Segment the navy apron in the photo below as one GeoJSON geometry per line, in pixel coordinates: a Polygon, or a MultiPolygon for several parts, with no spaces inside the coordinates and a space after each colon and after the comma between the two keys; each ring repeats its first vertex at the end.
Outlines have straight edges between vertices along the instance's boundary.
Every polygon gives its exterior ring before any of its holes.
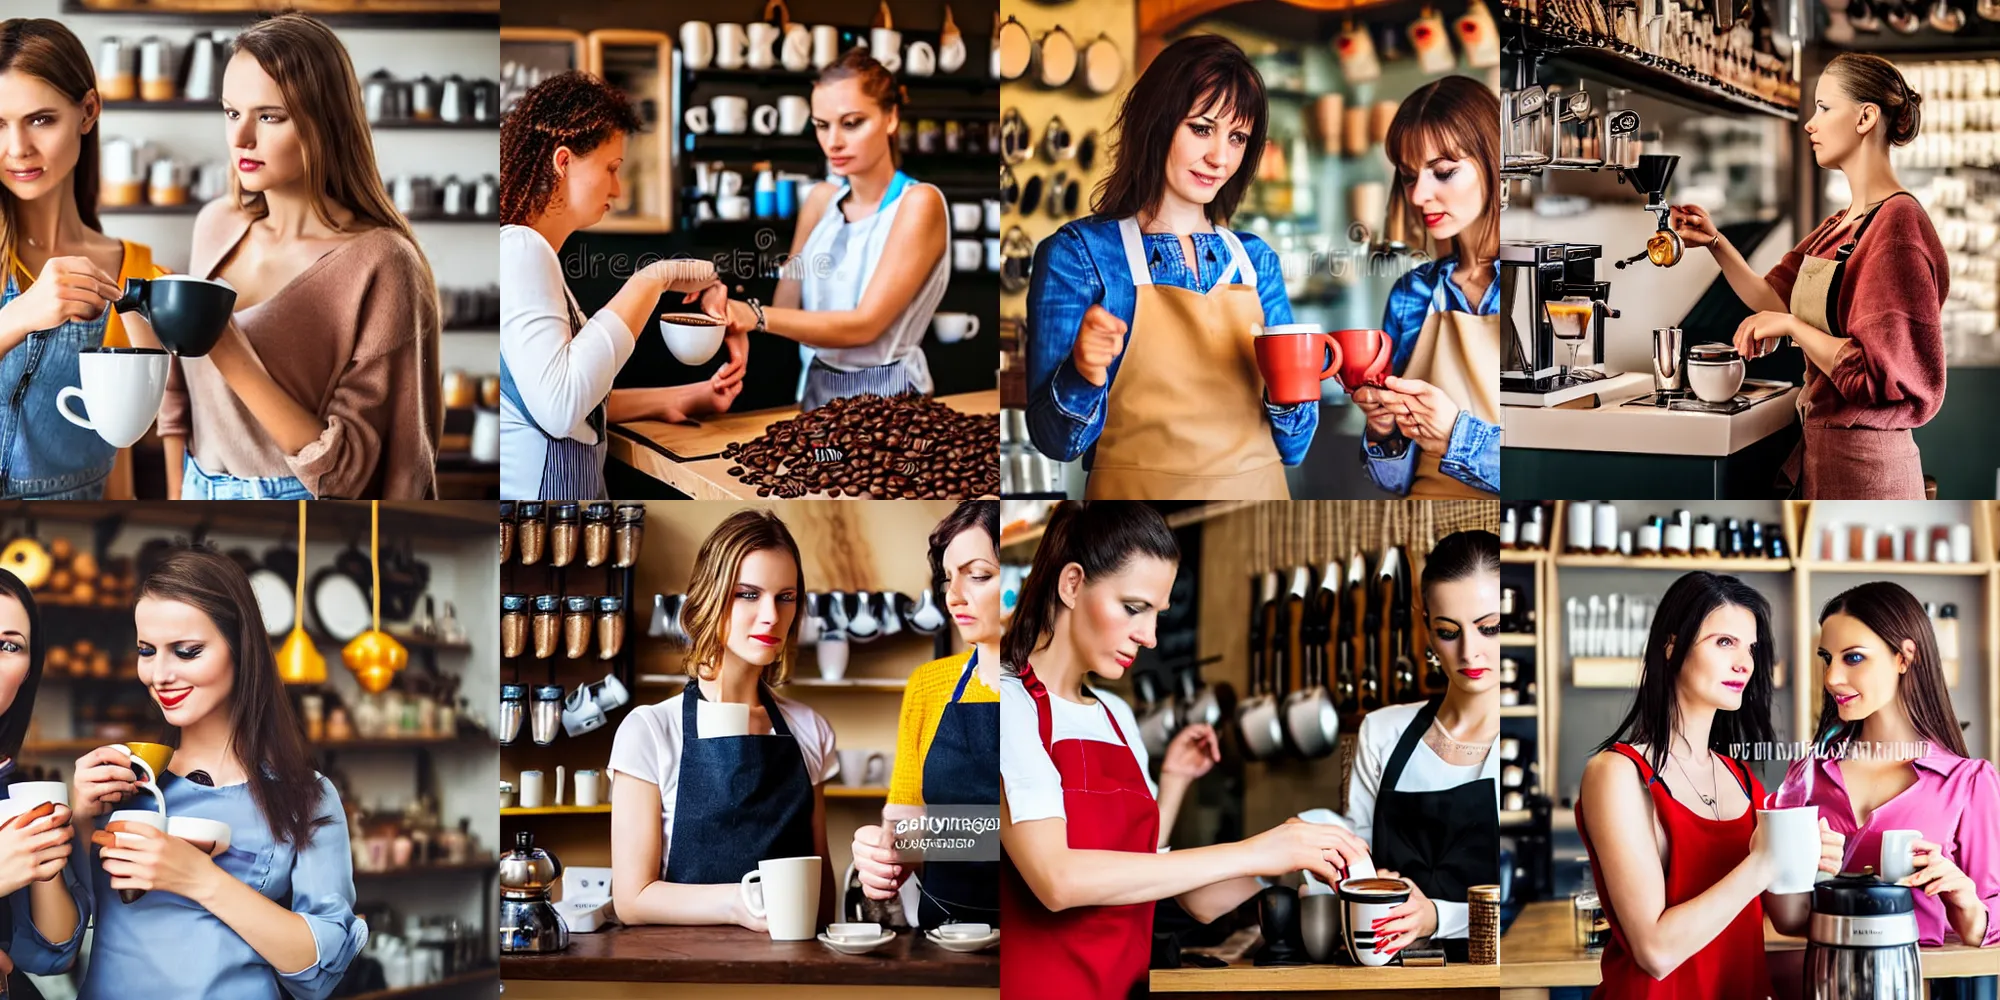
{"type": "MultiPolygon", "coordinates": [[[[589,415],[586,423],[596,432],[597,444],[586,445],[568,436],[568,428],[563,428],[561,437],[554,436],[536,424],[522,397],[503,354],[500,360],[501,393],[545,440],[544,464],[536,496],[515,499],[575,500],[600,500],[609,498],[604,478],[605,455],[608,447],[606,406],[602,400],[589,415]]],[[[565,291],[565,301],[573,335],[584,323],[565,291]]]]}
{"type": "Polygon", "coordinates": [[[763,860],[810,856],[815,853],[814,794],[798,744],[767,686],[758,683],[759,697],[768,714],[776,735],[749,735],[701,739],[697,733],[697,702],[702,699],[698,683],[690,681],[684,694],[681,758],[674,824],[665,881],[676,884],[736,883],[763,860]]]}
{"type": "MultiPolygon", "coordinates": [[[[976,649],[941,714],[924,762],[922,792],[926,805],[960,805],[999,808],[999,703],[965,703],[960,700],[978,664],[976,649]]],[[[925,863],[920,881],[919,925],[925,929],[952,922],[1000,924],[999,862],[939,861],[925,863]]]]}
{"type": "MultiPolygon", "coordinates": [[[[1398,791],[1395,787],[1416,745],[1434,721],[1443,696],[1431,698],[1404,731],[1384,770],[1375,804],[1372,858],[1377,868],[1396,871],[1415,882],[1429,899],[1466,901],[1469,886],[1498,884],[1498,814],[1493,779],[1479,778],[1449,789],[1421,792],[1398,791]]],[[[1433,939],[1432,944],[1446,949],[1448,961],[1466,962],[1466,939],[1433,939]]]]}

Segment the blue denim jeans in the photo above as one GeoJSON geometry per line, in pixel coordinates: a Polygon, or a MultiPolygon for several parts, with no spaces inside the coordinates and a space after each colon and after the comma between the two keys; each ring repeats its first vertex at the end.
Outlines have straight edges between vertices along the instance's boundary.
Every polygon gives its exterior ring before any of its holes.
{"type": "Polygon", "coordinates": [[[212,475],[203,471],[191,454],[185,457],[181,498],[188,500],[245,500],[278,499],[307,500],[315,498],[296,477],[247,478],[224,475],[212,475]]]}

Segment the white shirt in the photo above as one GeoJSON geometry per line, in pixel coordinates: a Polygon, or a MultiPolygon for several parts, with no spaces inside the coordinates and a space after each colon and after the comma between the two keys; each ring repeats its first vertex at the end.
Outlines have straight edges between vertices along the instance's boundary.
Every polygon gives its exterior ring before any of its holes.
{"type": "MultiPolygon", "coordinates": [[[[1067,818],[1060,773],[1040,738],[1037,705],[1017,674],[1003,672],[999,690],[1001,710],[1000,766],[1012,823],[1023,823],[1041,819],[1067,818]]],[[[1051,713],[1051,743],[1072,738],[1116,745],[1121,742],[1104,710],[1108,707],[1147,784],[1148,792],[1157,798],[1157,786],[1149,772],[1148,755],[1139,736],[1138,725],[1130,707],[1114,693],[1092,688],[1101,705],[1086,705],[1067,701],[1051,692],[1048,697],[1051,713]]]]}
{"type": "MultiPolygon", "coordinates": [[[[580,329],[572,329],[570,309],[575,307],[556,252],[538,232],[526,226],[507,225],[500,232],[500,279],[505,291],[501,301],[500,350],[528,411],[524,415],[503,399],[502,410],[503,441],[511,432],[533,434],[538,427],[552,437],[569,437],[589,446],[597,443],[597,435],[586,419],[608,397],[615,375],[635,350],[635,333],[607,306],[588,319],[580,329]]],[[[507,492],[506,496],[533,496],[537,494],[507,492]]],[[[540,461],[535,461],[533,471],[539,479],[540,461]]]]}
{"type": "MultiPolygon", "coordinates": [[[[896,198],[861,220],[849,223],[841,209],[841,202],[852,190],[843,178],[806,242],[798,259],[803,309],[820,312],[856,310],[884,254],[900,208],[913,197],[934,197],[942,206],[947,200],[936,186],[910,181],[896,198]]],[[[875,339],[849,347],[809,349],[826,365],[842,371],[854,371],[903,361],[912,385],[927,395],[934,387],[921,344],[949,283],[952,250],[949,239],[944,252],[932,267],[923,284],[875,339]]]]}
{"type": "MultiPolygon", "coordinates": [[[[662,814],[661,873],[664,877],[674,826],[682,743],[683,695],[676,695],[663,702],[634,707],[616,731],[609,764],[614,779],[622,773],[655,784],[660,790],[662,814]]],[[[793,733],[805,764],[809,783],[816,786],[839,773],[834,730],[824,718],[802,703],[774,694],[776,705],[793,733]]],[[[762,735],[775,734],[774,728],[762,735]]]]}

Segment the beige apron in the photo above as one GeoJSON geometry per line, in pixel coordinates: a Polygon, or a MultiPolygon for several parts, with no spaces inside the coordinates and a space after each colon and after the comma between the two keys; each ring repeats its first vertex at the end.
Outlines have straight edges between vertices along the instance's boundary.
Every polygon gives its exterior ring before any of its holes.
{"type": "Polygon", "coordinates": [[[1289,499],[1289,491],[1261,394],[1262,380],[1255,363],[1253,333],[1264,324],[1264,310],[1256,288],[1256,272],[1238,239],[1226,229],[1215,230],[1230,248],[1234,282],[1228,273],[1207,293],[1153,284],[1136,219],[1118,223],[1137,298],[1127,346],[1106,400],[1107,410],[1086,489],[1088,499],[1289,499]]]}
{"type": "MultiPolygon", "coordinates": [[[[1809,401],[1817,384],[1829,377],[1810,361],[1804,365],[1805,383],[1796,400],[1802,428],[1801,440],[1783,467],[1780,480],[1800,499],[1925,499],[1920,452],[1910,430],[1839,427],[1814,422],[1809,401]]],[[[1838,248],[1835,259],[1804,255],[1787,305],[1792,314],[1812,327],[1836,337],[1844,337],[1838,317],[1841,272],[1873,218],[1872,210],[1852,239],[1838,248]]]]}
{"type": "MultiPolygon", "coordinates": [[[[1442,280],[1434,293],[1432,305],[1402,377],[1425,381],[1442,389],[1461,409],[1482,420],[1499,423],[1498,382],[1501,349],[1500,315],[1484,316],[1446,309],[1445,286],[1442,280]]],[[[1484,492],[1444,473],[1440,467],[1442,456],[1420,449],[1409,495],[1414,498],[1461,498],[1492,499],[1496,494],[1484,492]]]]}

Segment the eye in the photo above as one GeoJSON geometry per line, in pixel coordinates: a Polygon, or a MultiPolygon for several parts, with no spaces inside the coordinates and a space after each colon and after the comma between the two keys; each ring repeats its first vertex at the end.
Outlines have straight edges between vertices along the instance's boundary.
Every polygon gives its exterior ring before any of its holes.
{"type": "Polygon", "coordinates": [[[798,597],[796,593],[788,591],[780,595],[778,599],[780,603],[797,603],[798,597]]]}
{"type": "Polygon", "coordinates": [[[1456,641],[1461,637],[1462,633],[1459,629],[1440,629],[1435,632],[1436,637],[1443,641],[1450,642],[1456,641]]]}
{"type": "Polygon", "coordinates": [[[12,640],[0,640],[0,652],[5,652],[10,654],[22,652],[26,647],[12,640]]]}
{"type": "Polygon", "coordinates": [[[755,591],[740,590],[735,594],[736,600],[751,601],[757,600],[758,595],[755,591]]]}
{"type": "Polygon", "coordinates": [[[1855,651],[1843,655],[1843,662],[1849,665],[1858,665],[1865,662],[1866,656],[1862,652],[1855,651]]]}
{"type": "Polygon", "coordinates": [[[975,582],[983,583],[993,579],[993,574],[981,572],[973,574],[970,578],[975,582]]]}
{"type": "Polygon", "coordinates": [[[203,654],[206,646],[196,645],[175,647],[175,654],[180,660],[191,661],[197,659],[203,654]]]}
{"type": "Polygon", "coordinates": [[[1439,170],[1433,172],[1436,179],[1440,182],[1447,182],[1458,173],[1458,168],[1452,168],[1448,170],[1439,170]]]}
{"type": "Polygon", "coordinates": [[[50,115],[40,115],[31,119],[31,124],[42,126],[51,125],[56,122],[55,117],[50,115]]]}
{"type": "Polygon", "coordinates": [[[1210,136],[1213,130],[1210,125],[1196,123],[1189,126],[1191,130],[1197,137],[1206,138],[1210,136]]]}
{"type": "Polygon", "coordinates": [[[144,658],[152,656],[156,651],[154,647],[143,642],[138,644],[137,653],[139,657],[144,658]]]}
{"type": "Polygon", "coordinates": [[[1147,609],[1144,605],[1137,605],[1128,603],[1124,606],[1126,611],[1129,615],[1136,616],[1144,613],[1147,609]]]}
{"type": "Polygon", "coordinates": [[[1239,132],[1234,132],[1231,137],[1234,144],[1239,146],[1246,145],[1249,140],[1249,136],[1245,133],[1239,132]]]}
{"type": "Polygon", "coordinates": [[[1733,647],[1736,641],[1731,637],[1724,636],[1717,639],[1717,646],[1725,648],[1733,647]]]}
{"type": "Polygon", "coordinates": [[[1487,637],[1493,637],[1498,635],[1500,630],[1497,624],[1485,624],[1477,627],[1481,634],[1487,637]]]}

